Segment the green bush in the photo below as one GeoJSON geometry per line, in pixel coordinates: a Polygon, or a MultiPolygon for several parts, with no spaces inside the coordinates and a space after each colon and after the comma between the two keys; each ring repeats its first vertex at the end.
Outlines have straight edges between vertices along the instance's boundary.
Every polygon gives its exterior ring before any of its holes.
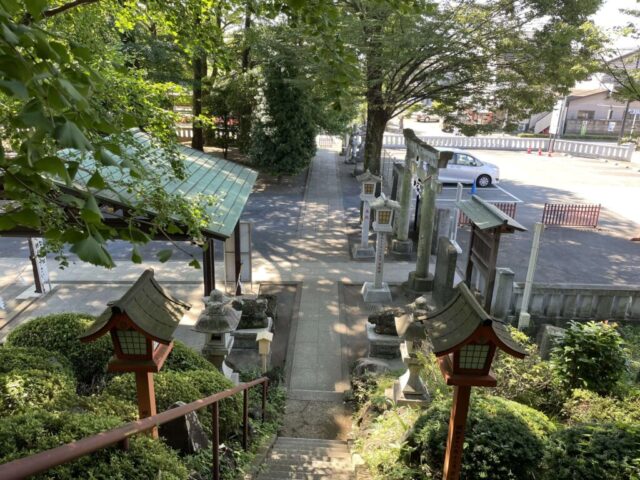
{"type": "Polygon", "coordinates": [[[217,370],[213,364],[207,360],[199,353],[182,342],[174,339],[174,346],[165,363],[162,367],[163,371],[181,371],[204,370],[217,370]]]}
{"type": "Polygon", "coordinates": [[[18,327],[8,335],[6,345],[13,347],[41,347],[51,352],[59,352],[66,356],[72,364],[78,382],[88,386],[94,386],[101,380],[105,373],[107,364],[113,352],[111,340],[108,335],[90,343],[81,343],[78,338],[95,319],[87,314],[67,313],[61,313],[35,318],[18,327]]]}
{"type": "Polygon", "coordinates": [[[537,346],[533,344],[526,334],[511,327],[511,334],[520,344],[525,346],[528,355],[523,359],[518,359],[501,352],[497,355],[492,367],[498,381],[497,388],[489,390],[491,394],[512,400],[542,411],[549,415],[555,415],[559,414],[567,395],[558,376],[550,362],[544,361],[540,358],[537,346]]]}
{"type": "Polygon", "coordinates": [[[0,373],[8,373],[15,370],[21,371],[28,370],[42,370],[64,374],[73,376],[73,367],[69,360],[63,355],[58,352],[52,352],[43,348],[31,347],[2,347],[0,350],[0,373]]]}
{"type": "Polygon", "coordinates": [[[75,395],[76,386],[73,376],[55,371],[32,370],[15,370],[8,373],[0,374],[0,415],[9,415],[33,407],[46,407],[53,404],[63,398],[75,395]]]}
{"type": "MultiPolygon", "coordinates": [[[[235,385],[218,371],[202,370],[196,370],[187,372],[162,371],[154,376],[155,393],[158,412],[166,411],[173,403],[180,401],[188,403],[224,390],[231,388],[235,385]]],[[[221,435],[227,436],[241,425],[241,395],[236,395],[220,402],[220,419],[221,435]]],[[[105,389],[104,393],[130,401],[135,402],[136,396],[135,378],[133,374],[125,374],[113,378],[105,389]]],[[[211,417],[209,408],[203,408],[198,413],[206,432],[210,433],[211,417]]]]}
{"type": "MultiPolygon", "coordinates": [[[[169,479],[175,480],[188,478],[188,473],[177,454],[161,442],[142,435],[131,438],[129,450],[125,452],[114,447],[101,450],[72,462],[55,468],[32,478],[62,480],[83,479],[128,480],[169,479]]],[[[64,444],[121,425],[121,420],[115,417],[97,414],[91,415],[63,412],[50,412],[42,410],[33,410],[26,413],[0,419],[0,464],[64,444]]]]}
{"type": "Polygon", "coordinates": [[[556,432],[551,435],[548,447],[545,454],[544,463],[545,480],[627,480],[640,478],[640,425],[620,424],[585,424],[573,426],[556,432]]]}
{"type": "MultiPolygon", "coordinates": [[[[466,480],[484,479],[501,480],[523,480],[536,478],[547,437],[555,428],[553,424],[544,414],[524,405],[498,397],[473,396],[466,428],[462,464],[462,477],[466,480]]],[[[421,470],[425,478],[437,477],[441,474],[446,445],[451,404],[449,400],[435,401],[416,423],[410,443],[414,450],[411,456],[411,463],[421,470]]]]}
{"type": "Polygon", "coordinates": [[[626,370],[624,343],[615,325],[607,322],[594,322],[580,323],[572,321],[559,344],[552,352],[552,364],[567,389],[584,388],[605,395],[611,393],[614,389],[626,370]]]}
{"type": "Polygon", "coordinates": [[[96,414],[116,417],[125,422],[133,421],[138,419],[138,405],[131,400],[118,398],[110,394],[102,393],[101,394],[88,396],[75,394],[70,396],[60,397],[60,399],[52,405],[52,410],[59,411],[67,411],[73,413],[96,414]]]}
{"type": "Polygon", "coordinates": [[[571,398],[566,401],[563,407],[563,415],[569,423],[610,423],[623,422],[636,423],[640,424],[640,397],[626,397],[624,401],[611,397],[603,397],[593,392],[587,390],[577,389],[572,392],[571,398]]]}

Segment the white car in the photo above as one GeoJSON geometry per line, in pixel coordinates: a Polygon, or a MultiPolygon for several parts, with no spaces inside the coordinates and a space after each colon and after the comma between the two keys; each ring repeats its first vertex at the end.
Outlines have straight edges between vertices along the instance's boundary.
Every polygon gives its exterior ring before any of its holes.
{"type": "Polygon", "coordinates": [[[447,168],[439,169],[439,181],[443,183],[452,183],[473,184],[475,182],[478,187],[487,187],[498,184],[500,179],[500,174],[499,167],[488,162],[482,161],[475,156],[463,150],[452,148],[437,148],[442,152],[453,152],[453,157],[449,160],[447,168]]]}

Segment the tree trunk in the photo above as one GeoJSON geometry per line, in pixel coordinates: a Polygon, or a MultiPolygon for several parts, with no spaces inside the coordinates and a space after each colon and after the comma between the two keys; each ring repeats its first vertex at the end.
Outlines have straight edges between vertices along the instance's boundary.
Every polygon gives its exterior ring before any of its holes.
{"type": "Polygon", "coordinates": [[[364,169],[376,175],[380,175],[380,160],[382,148],[384,132],[388,121],[388,115],[382,110],[373,106],[369,106],[367,110],[367,116],[366,133],[364,151],[364,169]]]}
{"type": "MultiPolygon", "coordinates": [[[[238,127],[237,144],[241,152],[246,153],[250,142],[250,137],[252,118],[252,108],[251,101],[247,99],[245,108],[240,111],[238,117],[238,127]]],[[[248,37],[251,26],[251,1],[247,0],[245,6],[244,33],[244,38],[245,46],[242,52],[242,61],[241,66],[243,75],[247,73],[250,67],[250,47],[248,41],[248,37]]]]}
{"type": "Polygon", "coordinates": [[[202,125],[198,118],[202,113],[203,81],[207,73],[207,60],[205,54],[197,54],[193,60],[193,94],[192,99],[193,121],[193,129],[192,148],[204,151],[204,130],[202,125]]]}

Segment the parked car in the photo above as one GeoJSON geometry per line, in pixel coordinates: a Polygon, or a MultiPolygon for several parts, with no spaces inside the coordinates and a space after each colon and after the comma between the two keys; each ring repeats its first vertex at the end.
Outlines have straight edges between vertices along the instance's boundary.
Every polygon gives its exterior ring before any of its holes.
{"type": "Polygon", "coordinates": [[[439,120],[437,116],[432,114],[429,114],[425,112],[418,112],[416,116],[416,121],[419,122],[436,122],[439,120]]]}
{"type": "Polygon", "coordinates": [[[500,177],[499,167],[486,161],[482,161],[475,156],[461,149],[449,148],[437,148],[442,152],[453,152],[453,157],[448,163],[447,168],[439,169],[439,180],[443,183],[455,183],[472,184],[474,181],[478,187],[488,187],[499,183],[500,177]]]}

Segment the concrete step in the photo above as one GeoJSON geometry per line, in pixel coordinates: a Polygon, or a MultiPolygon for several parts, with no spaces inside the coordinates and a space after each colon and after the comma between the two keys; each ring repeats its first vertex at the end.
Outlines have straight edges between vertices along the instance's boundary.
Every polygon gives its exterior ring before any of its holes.
{"type": "Polygon", "coordinates": [[[295,479],[318,480],[322,479],[341,480],[355,480],[355,470],[347,443],[343,441],[307,438],[278,437],[275,442],[265,461],[263,472],[257,476],[257,480],[295,479]]]}

